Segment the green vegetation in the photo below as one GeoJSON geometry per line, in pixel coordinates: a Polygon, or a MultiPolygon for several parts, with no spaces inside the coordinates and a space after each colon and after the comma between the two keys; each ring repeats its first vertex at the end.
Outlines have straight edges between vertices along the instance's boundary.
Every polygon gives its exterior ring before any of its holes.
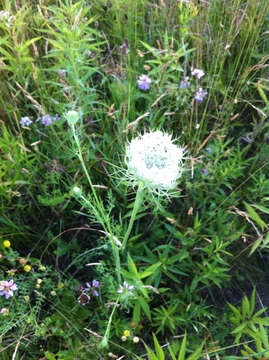
{"type": "Polygon", "coordinates": [[[269,45],[269,2],[261,0],[151,0],[0,0],[0,330],[0,358],[4,360],[143,359],[153,360],[238,359],[266,359],[269,355],[268,316],[269,174],[269,82],[268,77],[269,45]]]}

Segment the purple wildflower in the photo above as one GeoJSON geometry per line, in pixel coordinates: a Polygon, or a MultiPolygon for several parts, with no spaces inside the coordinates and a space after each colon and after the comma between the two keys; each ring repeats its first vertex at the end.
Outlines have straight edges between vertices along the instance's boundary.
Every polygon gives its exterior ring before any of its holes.
{"type": "Polygon", "coordinates": [[[189,87],[191,84],[189,80],[189,77],[184,77],[183,81],[182,79],[180,83],[180,88],[183,89],[189,87]]]}
{"type": "Polygon", "coordinates": [[[60,116],[58,114],[54,114],[56,115],[54,116],[53,121],[56,121],[60,120],[60,116]]]}
{"type": "Polygon", "coordinates": [[[195,93],[195,98],[198,102],[202,102],[204,99],[204,97],[209,93],[205,91],[204,92],[202,88],[198,88],[200,89],[195,93]]]}
{"type": "Polygon", "coordinates": [[[54,119],[52,118],[51,117],[49,114],[45,114],[47,115],[42,116],[42,124],[46,126],[52,125],[54,123],[54,119]]]}
{"type": "Polygon", "coordinates": [[[210,147],[207,147],[206,150],[209,155],[211,151],[210,147]]]}
{"type": "Polygon", "coordinates": [[[204,175],[207,176],[208,174],[206,170],[207,169],[202,168],[201,170],[204,175]]]}
{"type": "Polygon", "coordinates": [[[7,308],[3,308],[0,310],[0,314],[4,314],[2,315],[7,316],[9,313],[9,309],[7,308]]]}
{"type": "Polygon", "coordinates": [[[94,289],[93,293],[97,298],[99,295],[99,293],[95,290],[94,289]]]}
{"type": "Polygon", "coordinates": [[[191,74],[197,78],[198,80],[205,75],[204,71],[199,69],[196,69],[192,70],[191,74]]]}
{"type": "Polygon", "coordinates": [[[27,126],[31,125],[32,121],[29,117],[25,116],[27,117],[22,117],[20,121],[21,126],[27,126]]]}
{"type": "Polygon", "coordinates": [[[89,290],[90,292],[91,286],[89,282],[88,283],[87,281],[86,286],[87,286],[84,290],[88,292],[89,290]]]}
{"type": "Polygon", "coordinates": [[[126,290],[128,290],[130,293],[131,291],[134,287],[133,285],[129,285],[125,280],[122,287],[122,285],[120,285],[120,288],[117,292],[121,294],[122,293],[126,290]]]}
{"type": "Polygon", "coordinates": [[[1,281],[0,284],[0,295],[2,296],[4,295],[7,300],[10,296],[13,296],[13,291],[17,290],[18,289],[16,283],[15,285],[13,280],[9,280],[11,281],[1,281]]]}
{"type": "Polygon", "coordinates": [[[93,280],[92,285],[94,287],[98,288],[99,286],[99,281],[93,280]]]}
{"type": "Polygon", "coordinates": [[[151,83],[151,79],[146,75],[141,75],[137,82],[138,82],[138,85],[141,90],[148,90],[151,83]]]}

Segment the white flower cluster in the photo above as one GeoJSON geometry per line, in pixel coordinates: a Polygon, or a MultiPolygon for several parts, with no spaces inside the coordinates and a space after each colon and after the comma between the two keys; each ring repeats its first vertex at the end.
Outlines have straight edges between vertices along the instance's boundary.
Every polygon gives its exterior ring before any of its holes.
{"type": "Polygon", "coordinates": [[[156,131],[147,133],[134,139],[127,145],[125,159],[127,165],[129,178],[130,176],[135,183],[142,182],[147,187],[159,190],[168,190],[175,187],[177,178],[181,177],[180,165],[183,159],[184,153],[183,148],[180,148],[173,143],[170,135],[158,130],[156,131]]]}
{"type": "Polygon", "coordinates": [[[14,20],[15,19],[14,16],[13,16],[7,11],[2,10],[1,12],[0,10],[0,19],[5,23],[8,28],[9,28],[11,24],[14,20]]]}

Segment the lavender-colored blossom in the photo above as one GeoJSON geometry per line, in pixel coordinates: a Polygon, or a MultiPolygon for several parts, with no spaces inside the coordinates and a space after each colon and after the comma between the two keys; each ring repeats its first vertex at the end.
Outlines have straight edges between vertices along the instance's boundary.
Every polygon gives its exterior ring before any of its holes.
{"type": "Polygon", "coordinates": [[[202,88],[198,88],[200,89],[195,93],[195,98],[198,102],[202,102],[204,99],[204,97],[209,93],[205,91],[204,92],[202,88]]]}
{"type": "Polygon", "coordinates": [[[42,117],[42,124],[46,126],[52,125],[54,122],[53,118],[50,118],[52,117],[48,114],[47,114],[43,116],[42,117]]]}
{"type": "Polygon", "coordinates": [[[183,81],[182,79],[180,83],[180,88],[183,89],[189,87],[191,84],[189,80],[189,77],[184,77],[183,81]]]}
{"type": "Polygon", "coordinates": [[[209,155],[211,151],[210,147],[207,147],[206,150],[209,155]]]}
{"type": "Polygon", "coordinates": [[[99,295],[99,293],[95,290],[94,289],[93,293],[97,298],[99,295]]]}
{"type": "Polygon", "coordinates": [[[122,293],[126,290],[130,292],[131,292],[131,291],[134,287],[133,285],[129,285],[125,280],[123,284],[124,285],[120,285],[120,288],[117,292],[121,294],[122,293]]]}
{"type": "Polygon", "coordinates": [[[7,308],[3,308],[0,310],[0,314],[4,314],[2,315],[7,316],[9,313],[9,309],[7,308]]]}
{"type": "Polygon", "coordinates": [[[26,117],[22,117],[20,121],[21,126],[27,126],[31,125],[32,121],[29,117],[25,116],[26,117]]]}
{"type": "Polygon", "coordinates": [[[141,75],[137,82],[138,82],[138,85],[141,90],[148,90],[150,86],[151,82],[151,79],[146,75],[141,75]]]}
{"type": "Polygon", "coordinates": [[[60,120],[60,116],[58,114],[54,114],[56,115],[54,116],[53,121],[56,121],[60,120]]]}
{"type": "Polygon", "coordinates": [[[207,176],[208,174],[206,170],[207,169],[202,168],[201,170],[204,175],[207,176]]]}
{"type": "Polygon", "coordinates": [[[11,281],[1,281],[0,284],[0,295],[5,297],[7,299],[12,296],[13,296],[13,291],[14,291],[18,289],[16,283],[15,285],[13,280],[9,280],[11,281]]]}
{"type": "Polygon", "coordinates": [[[90,292],[91,286],[89,282],[88,282],[86,282],[86,288],[84,290],[88,292],[89,290],[90,292]]]}
{"type": "Polygon", "coordinates": [[[198,80],[205,75],[204,71],[200,69],[196,69],[192,70],[191,74],[197,78],[198,80]]]}
{"type": "Polygon", "coordinates": [[[92,281],[92,286],[98,288],[99,286],[99,281],[95,280],[92,281]]]}

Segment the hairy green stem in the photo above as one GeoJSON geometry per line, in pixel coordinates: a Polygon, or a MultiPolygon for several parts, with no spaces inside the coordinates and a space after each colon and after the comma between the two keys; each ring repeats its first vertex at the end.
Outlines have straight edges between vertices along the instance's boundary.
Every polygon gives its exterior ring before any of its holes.
{"type": "Polygon", "coordinates": [[[116,308],[118,305],[119,297],[118,297],[111,313],[109,319],[105,333],[103,338],[100,344],[101,349],[102,348],[106,348],[108,344],[108,340],[111,326],[112,319],[116,308]]]}
{"type": "Polygon", "coordinates": [[[143,184],[141,183],[139,183],[135,201],[130,220],[128,227],[123,240],[121,249],[124,251],[132,229],[137,213],[141,204],[143,200],[143,184]]]}
{"type": "MultiPolygon", "coordinates": [[[[73,124],[71,127],[78,151],[77,155],[79,159],[82,166],[84,172],[86,176],[92,192],[98,208],[102,219],[104,222],[103,226],[104,226],[106,232],[110,239],[112,246],[112,251],[116,266],[116,271],[118,283],[121,283],[120,266],[120,261],[119,250],[116,244],[115,243],[113,234],[111,228],[111,226],[107,217],[104,213],[102,205],[97,195],[93,185],[87,169],[83,158],[82,153],[80,142],[76,132],[75,127],[73,124]]],[[[84,201],[86,200],[85,198],[84,201]]]]}

